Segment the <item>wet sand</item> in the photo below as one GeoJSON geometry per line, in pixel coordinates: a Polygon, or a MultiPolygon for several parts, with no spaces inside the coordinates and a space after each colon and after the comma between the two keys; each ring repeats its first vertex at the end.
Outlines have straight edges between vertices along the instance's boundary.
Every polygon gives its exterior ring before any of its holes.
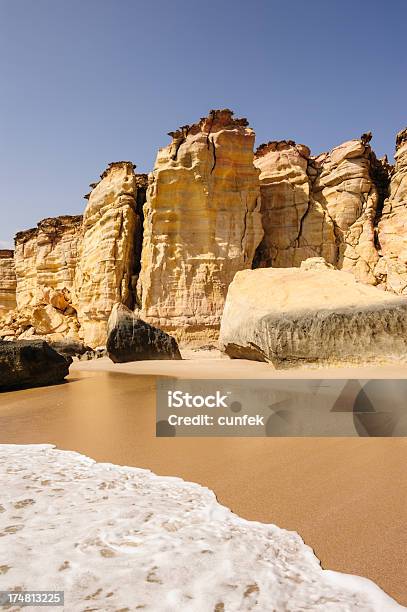
{"type": "MultiPolygon", "coordinates": [[[[407,546],[407,439],[303,438],[155,438],[155,375],[187,377],[223,377],[268,378],[273,373],[267,365],[202,357],[191,362],[147,362],[115,366],[104,360],[74,363],[69,382],[58,386],[4,393],[0,394],[0,443],[52,443],[63,449],[76,450],[97,460],[151,469],[158,474],[178,476],[204,485],[215,491],[219,501],[244,518],[274,523],[283,528],[297,531],[314,550],[324,568],[365,576],[371,579],[400,603],[407,605],[407,565],[405,561],[407,546]],[[142,374],[137,377],[126,372],[142,374]]],[[[291,377],[310,376],[321,377],[321,370],[282,374],[291,377]]],[[[325,371],[328,377],[344,377],[350,374],[337,369],[325,371]]],[[[373,370],[353,371],[356,378],[374,376],[373,370]]],[[[393,377],[390,367],[378,370],[378,377],[393,377]]],[[[401,367],[394,377],[407,377],[401,367]]]]}

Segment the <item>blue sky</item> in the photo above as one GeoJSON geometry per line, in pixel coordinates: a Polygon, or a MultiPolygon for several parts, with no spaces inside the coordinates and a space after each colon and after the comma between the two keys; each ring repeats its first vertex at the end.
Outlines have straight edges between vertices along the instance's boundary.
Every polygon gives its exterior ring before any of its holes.
{"type": "Polygon", "coordinates": [[[371,129],[374,135],[373,145],[378,155],[393,154],[395,133],[407,125],[407,67],[405,43],[406,0],[279,0],[205,0],[34,0],[0,0],[0,249],[10,243],[16,231],[34,226],[41,217],[81,213],[86,202],[81,198],[109,161],[128,159],[136,163],[139,171],[151,170],[158,148],[170,142],[166,132],[204,116],[210,108],[231,107],[238,116],[246,116],[257,133],[257,144],[268,140],[290,138],[308,145],[315,154],[371,129]]]}

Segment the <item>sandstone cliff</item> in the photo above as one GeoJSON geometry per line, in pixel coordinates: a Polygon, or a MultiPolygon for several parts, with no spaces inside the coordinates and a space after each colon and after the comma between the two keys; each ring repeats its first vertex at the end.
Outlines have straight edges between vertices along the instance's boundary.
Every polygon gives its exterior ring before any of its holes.
{"type": "Polygon", "coordinates": [[[14,258],[14,254],[13,250],[0,250],[0,317],[10,310],[14,309],[16,306],[16,282],[14,258]]]}
{"type": "Polygon", "coordinates": [[[402,294],[407,294],[407,128],[398,133],[396,140],[395,167],[391,177],[389,194],[389,198],[385,201],[381,218],[378,227],[378,238],[380,253],[382,257],[376,270],[377,275],[386,289],[402,294]]]}
{"type": "Polygon", "coordinates": [[[73,288],[80,230],[82,220],[82,216],[62,216],[54,218],[48,218],[39,222],[36,228],[17,233],[15,240],[15,264],[17,283],[16,297],[18,309],[39,304],[51,304],[61,310],[65,309],[71,301],[71,293],[73,288]]]}
{"type": "Polygon", "coordinates": [[[133,163],[124,161],[111,163],[101,176],[101,180],[93,186],[84,214],[75,279],[75,293],[74,302],[81,328],[80,334],[86,344],[94,347],[106,344],[107,330],[107,321],[114,303],[118,302],[133,307],[133,286],[137,277],[142,238],[142,218],[140,210],[144,185],[142,176],[136,177],[133,163]],[[138,196],[138,186],[141,192],[138,196]]]}
{"type": "Polygon", "coordinates": [[[19,338],[46,337],[51,340],[59,340],[65,337],[77,339],[79,326],[72,303],[72,299],[78,243],[82,220],[82,216],[63,216],[41,220],[35,228],[21,232],[16,235],[14,260],[16,279],[16,308],[8,311],[2,318],[0,325],[0,336],[7,338],[19,338]]]}
{"type": "Polygon", "coordinates": [[[298,266],[307,257],[322,256],[329,261],[335,261],[336,255],[334,224],[325,208],[312,197],[312,173],[316,173],[311,165],[310,150],[306,146],[290,141],[273,141],[262,145],[257,149],[254,163],[260,170],[261,200],[261,209],[264,237],[256,253],[254,267],[283,267],[298,266]]]}
{"type": "Polygon", "coordinates": [[[182,127],[175,132],[171,132],[172,143],[159,151],[148,189],[145,209],[144,236],[140,279],[138,289],[142,318],[155,326],[174,333],[181,340],[197,341],[217,337],[220,319],[228,286],[237,271],[251,266],[255,250],[262,237],[258,175],[253,163],[253,147],[255,135],[245,119],[236,119],[230,110],[214,110],[196,124],[182,127]]]}
{"type": "Polygon", "coordinates": [[[369,144],[371,134],[364,134],[360,139],[346,142],[315,158],[311,157],[309,149],[292,141],[273,142],[260,146],[256,153],[255,164],[261,171],[262,218],[265,236],[256,254],[255,267],[283,267],[298,266],[306,257],[321,256],[337,267],[354,273],[356,277],[366,283],[376,285],[378,281],[374,270],[379,258],[375,238],[375,223],[387,190],[388,176],[388,165],[376,158],[369,144]]]}

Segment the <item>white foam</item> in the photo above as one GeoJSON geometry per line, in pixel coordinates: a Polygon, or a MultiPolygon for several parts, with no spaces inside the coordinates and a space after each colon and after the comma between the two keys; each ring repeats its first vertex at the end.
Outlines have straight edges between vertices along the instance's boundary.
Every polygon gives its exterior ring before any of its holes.
{"type": "Polygon", "coordinates": [[[283,530],[273,525],[243,520],[217,502],[213,492],[201,486],[175,478],[157,476],[146,470],[98,463],[78,453],[56,450],[52,445],[0,445],[0,589],[49,590],[65,590],[65,610],[76,612],[87,610],[113,611],[136,610],[159,612],[242,612],[250,610],[285,612],[315,611],[356,612],[404,610],[368,579],[322,570],[316,557],[296,533],[283,530]]]}

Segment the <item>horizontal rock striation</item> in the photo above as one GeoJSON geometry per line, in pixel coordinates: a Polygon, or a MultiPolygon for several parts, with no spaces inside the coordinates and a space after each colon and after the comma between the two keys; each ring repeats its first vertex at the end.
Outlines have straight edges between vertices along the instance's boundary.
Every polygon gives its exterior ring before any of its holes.
{"type": "Polygon", "coordinates": [[[39,222],[36,228],[17,233],[15,240],[15,265],[17,281],[17,305],[19,309],[28,306],[34,306],[41,303],[51,303],[51,295],[53,291],[65,291],[66,302],[70,303],[70,294],[73,288],[82,220],[82,216],[61,216],[53,218],[47,218],[39,222]]]}
{"type": "Polygon", "coordinates": [[[9,311],[14,309],[16,306],[16,281],[14,257],[14,250],[0,250],[0,317],[9,311]]]}
{"type": "Polygon", "coordinates": [[[75,298],[74,302],[81,328],[81,336],[85,344],[93,348],[106,343],[107,333],[107,321],[114,303],[119,302],[131,307],[134,303],[133,288],[137,278],[142,240],[142,216],[141,211],[145,189],[145,177],[135,175],[133,162],[121,161],[109,164],[108,168],[102,173],[100,181],[93,186],[84,215],[75,279],[75,298]]]}
{"type": "Polygon", "coordinates": [[[271,142],[260,146],[256,153],[255,164],[261,172],[262,219],[265,235],[256,255],[254,267],[286,267],[297,266],[308,257],[320,256],[340,269],[351,271],[360,280],[368,284],[377,285],[380,281],[375,271],[380,255],[377,249],[375,229],[388,188],[389,178],[389,166],[386,160],[378,160],[370,147],[371,134],[363,134],[360,139],[348,141],[330,151],[315,158],[310,156],[309,148],[291,141],[271,142]]]}
{"type": "Polygon", "coordinates": [[[316,261],[312,259],[302,263],[300,268],[259,269],[239,272],[230,286],[222,319],[220,338],[220,346],[230,357],[272,362],[277,367],[289,367],[304,363],[347,363],[370,362],[407,358],[407,299],[358,282],[352,274],[330,268],[322,259],[316,261]]]}
{"type": "Polygon", "coordinates": [[[158,152],[155,167],[150,179],[145,208],[143,249],[138,294],[142,318],[153,325],[175,334],[178,340],[193,342],[207,341],[217,337],[220,319],[228,286],[237,271],[251,266],[255,250],[262,237],[258,175],[258,171],[253,164],[253,147],[255,135],[245,119],[235,119],[231,110],[213,110],[197,123],[170,133],[172,143],[158,152]]]}
{"type": "Polygon", "coordinates": [[[389,198],[385,200],[378,228],[378,240],[381,258],[376,270],[377,275],[385,289],[405,295],[407,294],[407,128],[398,133],[396,140],[395,167],[390,180],[389,198]]]}

